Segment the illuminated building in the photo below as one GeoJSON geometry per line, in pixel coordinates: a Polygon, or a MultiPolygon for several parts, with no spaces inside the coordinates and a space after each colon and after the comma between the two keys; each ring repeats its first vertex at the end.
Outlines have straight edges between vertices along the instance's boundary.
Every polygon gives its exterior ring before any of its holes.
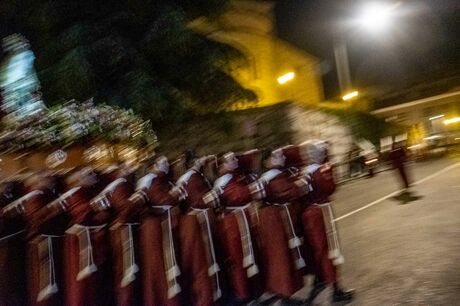
{"type": "Polygon", "coordinates": [[[233,109],[267,106],[284,101],[295,101],[305,105],[315,105],[323,100],[323,91],[319,68],[319,60],[307,53],[276,37],[276,30],[274,24],[273,3],[269,1],[231,1],[228,10],[215,20],[200,18],[193,21],[190,25],[196,32],[204,34],[211,39],[231,45],[246,55],[244,60],[232,62],[228,72],[244,87],[252,90],[258,95],[258,102],[254,104],[237,103],[233,109]]]}

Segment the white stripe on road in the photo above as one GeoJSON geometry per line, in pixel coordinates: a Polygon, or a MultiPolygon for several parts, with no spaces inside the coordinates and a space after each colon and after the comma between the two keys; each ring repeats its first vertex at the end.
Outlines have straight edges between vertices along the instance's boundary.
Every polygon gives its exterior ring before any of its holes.
{"type": "Polygon", "coordinates": [[[453,169],[459,166],[460,166],[460,162],[457,163],[452,165],[440,170],[440,171],[434,173],[414,183],[415,185],[420,184],[426,181],[431,179],[432,178],[444,173],[453,169]]]}
{"type": "MultiPolygon", "coordinates": [[[[404,189],[400,189],[374,201],[357,209],[337,218],[334,219],[334,221],[339,221],[355,214],[363,210],[373,206],[384,201],[385,200],[398,194],[405,190],[404,189]]],[[[413,185],[417,185],[427,181],[433,178],[453,169],[460,166],[460,162],[459,162],[438,171],[420,180],[413,183],[413,185]]]]}

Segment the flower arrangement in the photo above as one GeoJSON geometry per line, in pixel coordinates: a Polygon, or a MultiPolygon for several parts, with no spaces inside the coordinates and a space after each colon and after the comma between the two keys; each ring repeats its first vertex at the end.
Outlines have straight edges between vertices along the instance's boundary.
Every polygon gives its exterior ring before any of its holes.
{"type": "Polygon", "coordinates": [[[53,147],[60,147],[65,148],[73,145],[95,140],[100,140],[115,144],[120,143],[142,148],[155,147],[157,143],[157,138],[149,122],[142,119],[134,114],[131,110],[127,110],[112,106],[101,104],[95,106],[91,100],[80,103],[74,100],[64,104],[52,107],[19,119],[8,115],[3,118],[0,133],[0,153],[8,153],[36,149],[45,149],[53,147]]]}

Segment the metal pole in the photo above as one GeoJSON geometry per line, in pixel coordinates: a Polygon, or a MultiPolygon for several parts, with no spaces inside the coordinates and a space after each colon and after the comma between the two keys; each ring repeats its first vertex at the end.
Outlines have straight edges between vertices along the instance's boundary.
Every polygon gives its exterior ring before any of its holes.
{"type": "Polygon", "coordinates": [[[341,93],[345,93],[349,92],[352,88],[350,72],[348,60],[347,49],[345,41],[342,37],[335,39],[334,44],[334,52],[338,77],[339,84],[341,93]]]}

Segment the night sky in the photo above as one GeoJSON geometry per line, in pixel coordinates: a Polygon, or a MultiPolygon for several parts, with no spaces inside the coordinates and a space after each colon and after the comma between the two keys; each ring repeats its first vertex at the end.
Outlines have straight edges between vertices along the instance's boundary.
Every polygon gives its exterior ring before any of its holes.
{"type": "Polygon", "coordinates": [[[460,0],[437,0],[399,1],[398,14],[388,29],[380,35],[372,34],[356,26],[352,26],[347,23],[354,15],[355,10],[365,1],[349,0],[279,0],[276,6],[277,30],[280,37],[306,50],[320,59],[326,97],[330,98],[338,95],[338,89],[333,52],[333,35],[338,28],[345,33],[351,69],[353,85],[358,88],[366,88],[369,93],[380,96],[418,84],[429,82],[460,74],[460,0]]]}

